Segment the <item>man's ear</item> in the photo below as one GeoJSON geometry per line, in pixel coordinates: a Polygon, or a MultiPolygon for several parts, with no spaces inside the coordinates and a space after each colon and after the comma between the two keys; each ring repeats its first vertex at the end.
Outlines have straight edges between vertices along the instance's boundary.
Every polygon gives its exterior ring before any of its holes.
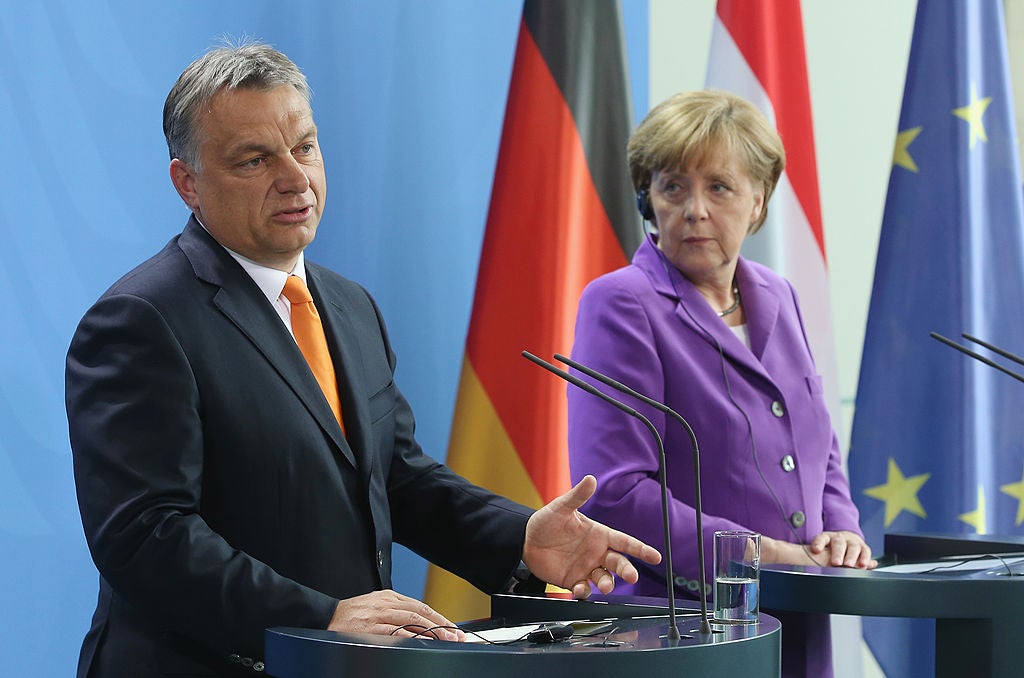
{"type": "Polygon", "coordinates": [[[169,172],[172,183],[179,195],[189,208],[194,211],[199,208],[199,203],[198,194],[196,190],[196,179],[195,172],[188,164],[176,158],[170,161],[169,172]]]}

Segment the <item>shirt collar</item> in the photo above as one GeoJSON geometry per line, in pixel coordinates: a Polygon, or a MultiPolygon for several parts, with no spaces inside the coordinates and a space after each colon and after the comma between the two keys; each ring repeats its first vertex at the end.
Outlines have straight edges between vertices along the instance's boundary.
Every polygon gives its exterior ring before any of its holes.
{"type": "MultiPolygon", "coordinates": [[[[236,252],[218,242],[221,246],[237,261],[253,280],[271,303],[275,303],[281,296],[285,284],[289,275],[296,275],[306,283],[306,274],[304,264],[304,253],[300,251],[296,264],[290,273],[262,265],[236,252]]],[[[196,220],[209,234],[209,231],[197,216],[196,220]]]]}

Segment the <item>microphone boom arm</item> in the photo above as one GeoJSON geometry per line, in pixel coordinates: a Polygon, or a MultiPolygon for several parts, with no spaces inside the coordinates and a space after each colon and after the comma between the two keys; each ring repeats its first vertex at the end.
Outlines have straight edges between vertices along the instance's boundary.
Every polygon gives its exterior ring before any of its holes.
{"type": "MultiPolygon", "coordinates": [[[[658,402],[609,377],[583,365],[572,359],[557,353],[555,359],[607,385],[631,396],[666,414],[682,425],[689,435],[691,441],[695,490],[694,501],[695,506],[699,575],[701,588],[706,587],[706,569],[704,559],[704,543],[702,527],[702,508],[700,470],[700,456],[698,442],[693,429],[683,417],[665,404],[658,402]]],[[[711,633],[707,607],[706,592],[702,590],[700,595],[701,609],[701,622],[700,633],[711,633]]],[[[663,509],[665,516],[666,532],[668,532],[666,474],[667,465],[662,448],[662,487],[663,509]]],[[[669,568],[669,587],[674,590],[674,572],[669,568]]]]}
{"type": "MultiPolygon", "coordinates": [[[[672,573],[669,516],[667,501],[666,460],[664,446],[660,435],[650,420],[632,408],[602,392],[586,382],[524,350],[521,355],[531,361],[590,394],[594,395],[629,415],[638,419],[650,430],[657,443],[659,451],[661,484],[662,488],[662,506],[666,545],[665,554],[665,563],[668,574],[668,594],[669,622],[667,636],[669,640],[679,640],[681,636],[676,621],[676,611],[672,573]]],[[[706,606],[704,619],[706,624],[706,606]]]]}
{"type": "Polygon", "coordinates": [[[996,346],[973,336],[967,333],[962,333],[963,337],[971,342],[976,343],[992,351],[997,354],[1010,360],[1020,365],[1024,365],[1024,358],[996,346]]]}
{"type": "MultiPolygon", "coordinates": [[[[944,344],[961,352],[977,360],[1024,383],[1024,376],[1005,367],[988,358],[977,353],[935,332],[930,332],[930,336],[944,344]]],[[[965,334],[964,337],[1013,360],[1024,363],[1019,357],[1004,351],[982,341],[965,334]]]]}

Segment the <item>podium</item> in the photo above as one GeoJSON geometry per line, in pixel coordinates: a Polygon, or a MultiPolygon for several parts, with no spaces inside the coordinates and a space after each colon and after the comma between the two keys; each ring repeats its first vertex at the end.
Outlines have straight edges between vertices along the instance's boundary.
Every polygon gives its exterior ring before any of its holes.
{"type": "MultiPolygon", "coordinates": [[[[809,612],[869,616],[934,618],[936,622],[935,649],[935,675],[942,678],[1021,675],[1021,640],[1024,636],[1024,575],[1024,563],[1006,565],[994,558],[984,568],[966,572],[940,570],[911,573],[868,571],[826,567],[765,565],[761,569],[761,605],[766,608],[809,612]]],[[[991,554],[1024,556],[1024,539],[1016,537],[991,537],[958,535],[890,534],[885,537],[883,565],[942,561],[952,565],[960,558],[991,554]]]]}
{"type": "Polygon", "coordinates": [[[682,638],[677,641],[666,640],[667,610],[664,599],[609,597],[596,601],[577,601],[558,598],[508,595],[492,597],[492,617],[462,625],[467,630],[519,626],[548,621],[609,620],[610,626],[597,634],[542,645],[523,640],[508,644],[458,643],[433,640],[291,628],[273,628],[266,631],[265,665],[267,674],[279,678],[298,678],[374,676],[423,678],[455,676],[497,678],[563,678],[567,675],[620,678],[624,675],[743,675],[752,678],[777,678],[780,674],[781,627],[777,619],[762,614],[757,625],[715,625],[710,638],[698,634],[699,611],[680,607],[677,622],[682,638]]]}

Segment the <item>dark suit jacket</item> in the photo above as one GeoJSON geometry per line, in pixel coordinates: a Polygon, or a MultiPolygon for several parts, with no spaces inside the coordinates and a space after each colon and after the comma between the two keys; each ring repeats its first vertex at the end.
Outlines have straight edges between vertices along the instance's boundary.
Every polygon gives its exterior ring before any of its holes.
{"type": "Polygon", "coordinates": [[[276,626],[326,628],[338,600],[391,586],[391,543],[395,540],[489,592],[500,589],[518,565],[529,510],[477,488],[423,454],[415,440],[413,414],[393,381],[395,360],[379,310],[363,287],[307,262],[309,286],[324,323],[338,378],[347,432],[346,439],[289,332],[252,279],[193,219],[162,251],[115,283],[85,315],[72,341],[67,359],[66,401],[79,504],[88,543],[101,576],[99,602],[82,650],[78,676],[229,675],[262,659],[264,628],[276,626]]]}

